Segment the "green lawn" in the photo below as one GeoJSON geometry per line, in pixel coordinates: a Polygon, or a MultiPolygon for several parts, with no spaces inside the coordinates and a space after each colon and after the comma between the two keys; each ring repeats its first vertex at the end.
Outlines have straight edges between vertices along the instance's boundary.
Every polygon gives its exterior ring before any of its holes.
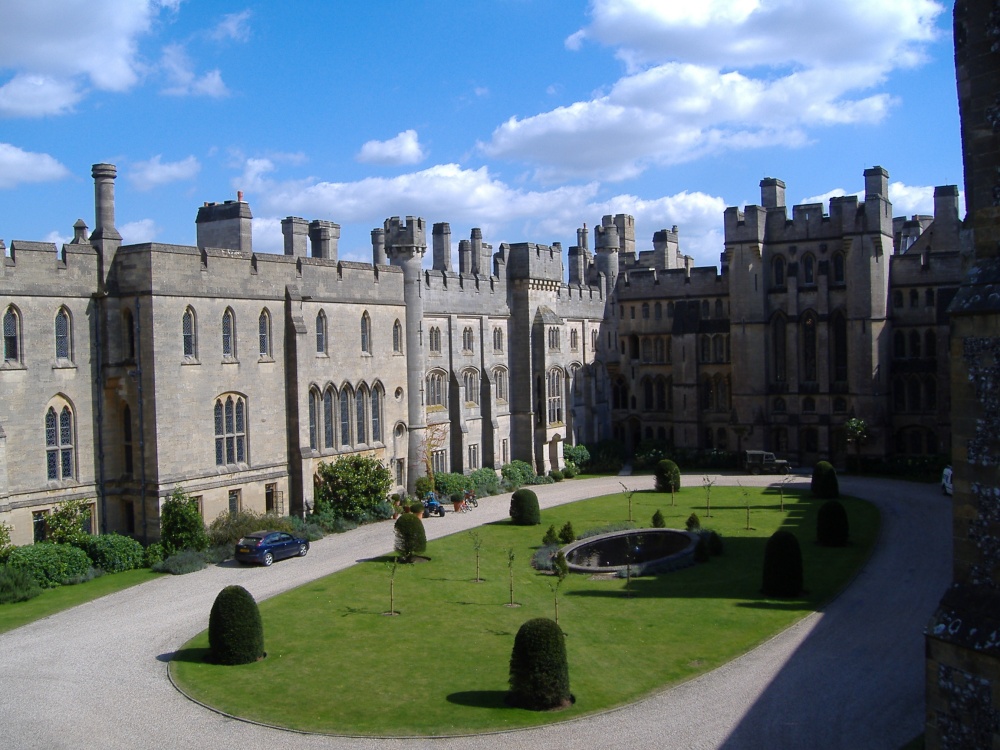
{"type": "Polygon", "coordinates": [[[229,713],[267,723],[317,732],[390,735],[456,734],[537,725],[621,705],[724,664],[822,605],[846,584],[868,556],[878,533],[878,511],[867,502],[846,498],[854,544],[846,549],[823,549],[814,544],[817,501],[786,492],[784,514],[778,510],[778,494],[749,488],[752,530],[746,530],[745,497],[739,487],[712,489],[712,518],[705,518],[705,492],[698,486],[681,491],[673,508],[669,495],[639,491],[633,497],[633,516],[645,527],[658,507],[671,527],[682,528],[692,509],[725,539],[725,554],[710,562],[670,574],[632,580],[632,596],[626,597],[624,580],[594,580],[571,574],[559,593],[559,622],[566,634],[574,707],[558,713],[539,713],[504,707],[511,649],[517,628],[528,618],[553,615],[552,577],[535,572],[528,564],[548,525],[571,521],[578,532],[627,518],[626,503],[621,493],[544,510],[541,526],[524,528],[503,522],[481,527],[483,583],[475,583],[475,558],[469,534],[461,533],[429,544],[430,562],[401,567],[395,579],[395,617],[384,615],[389,608],[389,576],[383,558],[376,558],[261,603],[268,658],[251,665],[228,667],[206,664],[207,632],[190,641],[170,665],[175,679],[192,697],[229,713]],[[796,532],[803,546],[807,595],[795,601],[766,600],[759,592],[764,545],[768,536],[781,526],[796,532]],[[515,608],[509,607],[506,548],[515,549],[515,608]]]}
{"type": "Polygon", "coordinates": [[[30,600],[0,606],[0,633],[5,632],[72,607],[94,600],[106,595],[146,582],[162,575],[145,569],[124,572],[101,576],[85,583],[43,590],[41,595],[30,600]]]}

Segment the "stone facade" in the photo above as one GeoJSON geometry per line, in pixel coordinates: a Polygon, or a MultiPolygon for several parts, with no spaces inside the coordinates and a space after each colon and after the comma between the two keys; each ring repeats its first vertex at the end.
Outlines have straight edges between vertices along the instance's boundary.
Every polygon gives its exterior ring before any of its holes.
{"type": "Polygon", "coordinates": [[[944,595],[926,632],[927,678],[926,748],[1000,748],[1000,388],[1000,161],[1000,44],[1000,11],[993,0],[957,0],[954,11],[956,68],[961,121],[967,209],[966,225],[972,236],[973,256],[967,275],[949,308],[953,437],[953,585],[944,595]]]}
{"type": "Polygon", "coordinates": [[[158,537],[160,504],[176,487],[199,499],[207,521],[234,507],[300,514],[311,506],[318,463],[356,452],[374,455],[392,470],[397,492],[412,490],[416,478],[429,470],[469,472],[522,459],[542,473],[563,466],[562,445],[615,438],[632,450],[649,438],[700,449],[770,448],[800,464],[844,454],[843,422],[861,416],[874,428],[868,453],[941,453],[949,446],[946,307],[962,277],[955,187],[939,188],[934,217],[892,218],[885,169],[865,171],[865,195],[787,209],[781,180],[761,181],[761,205],[727,209],[721,267],[697,268],[680,250],[678,227],[654,233],[651,250],[637,250],[632,216],[606,216],[594,230],[594,249],[585,225],[573,247],[527,243],[490,245],[477,228],[457,245],[457,270],[449,224],[433,224],[429,256],[425,219],[393,217],[372,233],[372,264],[338,260],[339,225],[291,216],[282,221],[283,255],[253,252],[251,207],[240,198],[197,209],[197,246],[124,245],[114,223],[115,166],[94,165],[96,229],[76,222],[73,241],[63,246],[15,241],[0,263],[0,312],[4,317],[4,354],[0,378],[0,520],[13,527],[14,543],[25,544],[43,535],[45,513],[68,497],[93,499],[97,531],[121,531],[147,541],[158,537]]]}

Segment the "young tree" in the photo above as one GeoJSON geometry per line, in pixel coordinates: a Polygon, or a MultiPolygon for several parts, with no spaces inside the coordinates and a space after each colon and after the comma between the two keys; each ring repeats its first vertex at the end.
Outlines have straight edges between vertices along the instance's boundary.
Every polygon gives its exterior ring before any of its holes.
{"type": "Polygon", "coordinates": [[[475,582],[478,583],[483,581],[480,575],[480,563],[481,551],[483,544],[482,538],[479,532],[475,530],[472,530],[467,533],[472,541],[476,559],[476,575],[475,582]]]}
{"type": "Polygon", "coordinates": [[[399,557],[394,557],[390,563],[388,560],[385,564],[389,574],[390,590],[390,607],[388,611],[383,614],[391,616],[401,614],[394,609],[394,581],[398,566],[399,561],[399,557]]]}
{"type": "Polygon", "coordinates": [[[321,463],[317,474],[314,513],[328,512],[340,517],[356,519],[369,513],[378,505],[386,501],[393,482],[391,472],[377,459],[369,455],[347,455],[330,464],[321,463]]]}
{"type": "Polygon", "coordinates": [[[508,548],[506,551],[507,555],[509,578],[509,602],[507,606],[512,607],[518,606],[514,601],[514,575],[513,571],[514,567],[515,553],[513,548],[508,548]]]}
{"type": "Polygon", "coordinates": [[[847,437],[848,442],[853,442],[855,447],[855,470],[860,472],[861,466],[860,457],[862,445],[868,440],[868,427],[866,421],[857,417],[849,419],[845,422],[844,427],[847,437]]]}
{"type": "Polygon", "coordinates": [[[746,530],[753,530],[750,525],[750,494],[747,488],[744,487],[740,481],[736,482],[740,488],[746,511],[746,530]]]}
{"type": "Polygon", "coordinates": [[[792,481],[792,475],[785,475],[779,483],[780,507],[780,511],[784,513],[784,490],[788,483],[792,481]]]}
{"type": "Polygon", "coordinates": [[[559,619],[559,610],[558,597],[559,589],[569,573],[568,563],[562,551],[559,551],[554,559],[552,572],[556,576],[557,581],[554,585],[550,585],[550,589],[552,590],[554,599],[554,620],[558,625],[559,619]]]}
{"type": "Polygon", "coordinates": [[[705,475],[702,482],[706,492],[706,518],[711,517],[711,506],[710,504],[711,490],[715,483],[715,480],[710,479],[709,475],[705,475]]]}
{"type": "Polygon", "coordinates": [[[625,484],[620,482],[623,492],[628,502],[628,521],[632,523],[632,500],[635,490],[630,490],[625,484]]]}

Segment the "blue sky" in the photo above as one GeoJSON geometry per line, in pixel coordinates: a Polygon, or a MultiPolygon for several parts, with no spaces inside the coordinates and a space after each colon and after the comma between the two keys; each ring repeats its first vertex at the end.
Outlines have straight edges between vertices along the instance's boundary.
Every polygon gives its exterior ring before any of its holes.
{"type": "Polygon", "coordinates": [[[888,169],[895,216],[932,213],[934,185],[963,184],[949,5],[927,0],[513,0],[240,3],[182,0],[9,0],[0,6],[0,239],[68,241],[74,220],[94,221],[91,163],[117,164],[117,223],[125,241],[194,244],[196,209],[203,202],[233,199],[241,189],[255,216],[254,249],[281,253],[280,218],[291,215],[341,224],[340,258],[371,262],[370,231],[394,214],[450,222],[454,244],[480,226],[486,242],[576,243],[576,228],[611,212],[635,215],[638,249],[650,248],[653,231],[678,225],[682,250],[702,265],[718,263],[724,207],[759,202],[759,180],[771,176],[785,180],[789,205],[863,191],[863,169],[878,164],[888,169]]]}

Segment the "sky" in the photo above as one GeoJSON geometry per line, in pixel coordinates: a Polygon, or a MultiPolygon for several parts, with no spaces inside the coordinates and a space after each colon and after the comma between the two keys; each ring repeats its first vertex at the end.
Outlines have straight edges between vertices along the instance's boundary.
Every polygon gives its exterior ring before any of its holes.
{"type": "Polygon", "coordinates": [[[786,204],[825,202],[832,196],[864,192],[863,170],[878,164],[888,170],[894,215],[932,214],[934,185],[964,185],[949,4],[925,0],[472,0],[213,2],[186,0],[7,0],[0,5],[0,239],[65,242],[79,217],[94,227],[92,163],[116,163],[116,222],[124,241],[194,245],[197,206],[243,194],[254,216],[254,251],[282,252],[282,217],[331,220],[341,225],[340,259],[372,262],[370,232],[388,217],[412,215],[451,225],[454,249],[476,226],[496,249],[501,242],[576,245],[576,229],[618,212],[635,216],[637,250],[651,249],[654,231],[678,226],[681,250],[699,265],[717,265],[723,246],[723,210],[760,202],[759,180],[773,176],[787,183],[786,204]]]}

